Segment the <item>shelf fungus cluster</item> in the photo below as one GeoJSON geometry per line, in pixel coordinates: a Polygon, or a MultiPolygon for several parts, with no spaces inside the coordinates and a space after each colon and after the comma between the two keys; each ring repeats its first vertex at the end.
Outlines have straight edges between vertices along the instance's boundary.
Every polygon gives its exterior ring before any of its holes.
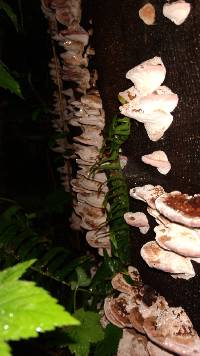
{"type": "Polygon", "coordinates": [[[132,280],[131,285],[127,282],[123,273],[116,274],[112,280],[112,285],[120,294],[114,297],[108,297],[105,299],[104,308],[105,315],[109,322],[123,329],[123,335],[119,343],[117,356],[122,356],[126,355],[135,356],[165,356],[174,354],[196,356],[200,355],[200,339],[193,327],[192,323],[182,307],[170,307],[164,297],[157,294],[151,287],[142,284],[138,271],[131,266],[128,268],[129,276],[132,280]]]}
{"type": "Polygon", "coordinates": [[[160,57],[155,57],[138,65],[130,70],[126,74],[126,78],[131,80],[134,85],[123,92],[119,92],[119,100],[123,105],[119,108],[121,113],[124,115],[134,119],[144,124],[148,137],[153,141],[157,141],[162,138],[162,137],[173,121],[173,117],[171,113],[176,107],[178,103],[178,96],[167,87],[161,85],[165,79],[166,69],[160,57]]]}
{"type": "Polygon", "coordinates": [[[54,113],[53,125],[59,137],[56,140],[56,145],[53,149],[57,152],[62,154],[64,161],[64,166],[57,169],[61,172],[62,183],[66,191],[67,190],[73,189],[74,196],[73,201],[74,211],[70,220],[72,228],[76,230],[84,229],[88,231],[86,235],[86,239],[91,246],[98,248],[100,255],[105,248],[110,253],[109,229],[107,223],[106,207],[104,207],[105,196],[108,190],[107,185],[107,179],[105,173],[101,172],[91,173],[91,169],[99,158],[99,152],[103,144],[103,137],[102,132],[105,123],[104,112],[101,99],[98,91],[96,88],[97,72],[95,70],[89,71],[88,66],[91,57],[95,54],[89,43],[89,37],[92,32],[92,28],[87,32],[80,26],[81,12],[81,0],[42,0],[42,9],[49,22],[49,28],[52,39],[54,56],[50,64],[50,71],[53,81],[57,88],[54,94],[54,113]],[[75,159],[78,168],[75,176],[72,176],[71,167],[71,160],[75,159]],[[67,140],[68,132],[77,132],[74,130],[79,130],[80,134],[76,136],[71,140],[67,140]],[[61,53],[57,55],[57,45],[61,46],[61,53]]]}
{"type": "Polygon", "coordinates": [[[74,213],[71,219],[72,228],[75,220],[80,219],[80,229],[82,228],[88,231],[86,234],[86,239],[89,245],[98,249],[99,253],[102,254],[105,248],[110,255],[111,251],[109,236],[109,228],[107,224],[107,219],[106,206],[104,206],[105,195],[108,191],[106,174],[103,172],[90,173],[92,168],[99,158],[99,152],[103,144],[102,130],[104,126],[104,113],[101,100],[98,91],[92,87],[82,96],[71,103],[71,104],[75,109],[69,121],[70,125],[79,127],[82,133],[80,135],[73,138],[72,148],[76,157],[76,161],[78,168],[76,177],[71,180],[72,191],[77,194],[74,200],[74,213]]]}
{"type": "MultiPolygon", "coordinates": [[[[175,24],[179,26],[180,25],[184,23],[188,16],[191,10],[191,4],[187,2],[184,0],[179,0],[171,2],[166,2],[163,6],[162,12],[164,16],[170,20],[175,24]]],[[[144,6],[140,8],[139,12],[139,16],[142,21],[147,25],[154,25],[155,23],[156,13],[155,8],[152,4],[148,2],[144,6]]]]}
{"type": "Polygon", "coordinates": [[[189,196],[178,191],[174,191],[167,194],[161,186],[146,185],[142,187],[136,187],[130,190],[131,197],[146,202],[148,206],[147,210],[150,215],[154,217],[158,225],[154,228],[155,234],[155,241],[148,242],[141,248],[141,255],[149,267],[155,268],[171,274],[172,278],[178,278],[189,279],[195,276],[195,272],[191,260],[193,260],[199,263],[200,261],[200,195],[189,196]]]}

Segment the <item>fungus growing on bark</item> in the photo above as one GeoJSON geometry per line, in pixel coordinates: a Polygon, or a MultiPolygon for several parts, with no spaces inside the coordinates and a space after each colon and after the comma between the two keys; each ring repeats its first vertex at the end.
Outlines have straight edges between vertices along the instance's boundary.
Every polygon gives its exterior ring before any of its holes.
{"type": "Polygon", "coordinates": [[[87,194],[89,193],[83,194],[85,193],[78,193],[77,195],[77,199],[78,201],[86,203],[94,207],[98,208],[102,208],[105,198],[105,194],[100,192],[90,192],[92,193],[87,194]]]}
{"type": "Polygon", "coordinates": [[[145,202],[152,208],[155,209],[155,202],[159,196],[160,196],[165,193],[164,188],[158,185],[159,186],[154,186],[149,184],[141,187],[137,187],[130,189],[130,196],[135,199],[144,201],[145,202]]]}
{"type": "Polygon", "coordinates": [[[118,94],[121,98],[123,96],[127,103],[120,107],[120,110],[123,114],[128,113],[133,116],[129,116],[141,122],[140,117],[145,114],[149,114],[155,111],[163,111],[169,113],[174,110],[178,103],[178,95],[172,92],[168,87],[164,86],[160,86],[159,88],[152,93],[145,96],[141,96],[133,87],[124,92],[118,94]]]}
{"type": "Polygon", "coordinates": [[[128,224],[134,227],[138,227],[140,231],[142,234],[146,234],[148,231],[150,227],[148,221],[148,220],[145,214],[141,212],[137,212],[133,213],[132,212],[128,212],[124,214],[124,218],[127,224],[128,224]]]}
{"type": "Polygon", "coordinates": [[[133,328],[142,334],[145,334],[144,327],[143,329],[143,324],[144,320],[139,310],[139,309],[138,305],[137,307],[132,308],[129,315],[129,318],[132,324],[133,328]]]}
{"type": "Polygon", "coordinates": [[[163,15],[167,18],[173,22],[177,25],[180,25],[185,21],[189,14],[191,10],[191,4],[183,0],[179,0],[171,3],[165,3],[163,7],[163,15]]]}
{"type": "Polygon", "coordinates": [[[96,248],[110,249],[111,247],[110,241],[109,238],[109,234],[104,236],[98,236],[97,230],[91,230],[93,231],[88,231],[86,235],[86,240],[91,247],[96,248]]]}
{"type": "Polygon", "coordinates": [[[85,166],[79,168],[81,169],[77,171],[78,176],[82,176],[88,179],[91,179],[91,177],[93,181],[101,183],[105,183],[107,180],[106,174],[103,172],[98,173],[98,172],[93,175],[92,173],[91,175],[90,169],[85,166]]]}
{"type": "Polygon", "coordinates": [[[120,292],[124,293],[131,294],[131,291],[132,293],[134,287],[130,285],[130,284],[126,282],[122,273],[117,273],[112,279],[111,284],[112,282],[112,287],[120,292]]]}
{"type": "Polygon", "coordinates": [[[185,279],[189,279],[195,276],[195,272],[190,259],[184,257],[177,254],[173,252],[164,250],[154,241],[150,241],[144,245],[141,250],[141,255],[144,260],[148,265],[149,267],[158,269],[168,273],[175,274],[175,277],[179,278],[180,277],[185,279]]]}
{"type": "Polygon", "coordinates": [[[149,356],[146,346],[147,346],[147,338],[143,335],[141,335],[132,329],[124,329],[122,338],[120,340],[118,347],[117,356],[149,356]]]}
{"type": "Polygon", "coordinates": [[[164,151],[155,151],[152,153],[147,155],[143,155],[141,158],[144,163],[151,165],[157,168],[157,169],[160,173],[165,175],[170,171],[171,167],[171,165],[169,161],[167,156],[164,151]]]}
{"type": "Polygon", "coordinates": [[[84,177],[78,173],[77,175],[77,179],[71,180],[73,181],[77,181],[79,182],[79,186],[84,189],[90,191],[94,191],[106,193],[108,192],[108,188],[106,184],[104,183],[99,182],[93,179],[88,179],[84,177]]]}
{"type": "Polygon", "coordinates": [[[163,82],[165,78],[166,73],[166,69],[160,57],[155,57],[153,58],[148,60],[136,66],[132,69],[127,72],[126,74],[126,78],[131,80],[134,84],[136,89],[140,92],[141,95],[146,95],[151,94],[154,90],[158,89],[163,82]]]}
{"type": "Polygon", "coordinates": [[[79,144],[74,143],[73,146],[76,151],[76,154],[79,155],[82,160],[88,162],[90,166],[91,165],[95,163],[99,156],[99,150],[95,147],[91,146],[86,146],[79,144]]]}
{"type": "Polygon", "coordinates": [[[170,250],[186,257],[200,257],[200,229],[189,228],[178,224],[173,223],[169,223],[166,227],[162,224],[155,227],[154,230],[156,234],[156,240],[159,245],[165,249],[170,250]]]}
{"type": "Polygon", "coordinates": [[[140,93],[136,90],[137,89],[133,86],[128,89],[122,92],[119,92],[118,97],[119,100],[121,104],[124,104],[129,102],[136,98],[136,97],[140,96],[140,93]]]}
{"type": "Polygon", "coordinates": [[[155,22],[155,17],[156,15],[154,6],[150,3],[146,3],[139,11],[139,16],[146,25],[153,25],[155,22]]]}
{"type": "Polygon", "coordinates": [[[97,128],[94,126],[86,125],[82,127],[82,129],[83,133],[79,136],[74,137],[74,141],[82,143],[86,145],[92,146],[96,147],[100,149],[102,147],[103,141],[103,136],[101,135],[101,131],[103,131],[99,128],[97,128]]]}
{"type": "Polygon", "coordinates": [[[110,297],[105,298],[104,307],[105,314],[108,320],[115,325],[121,328],[128,327],[132,327],[132,325],[129,319],[129,313],[127,310],[127,306],[129,303],[130,298],[131,297],[126,294],[122,293],[116,298],[110,297]]]}
{"type": "Polygon", "coordinates": [[[152,317],[157,317],[164,309],[168,307],[168,304],[164,297],[160,296],[156,296],[155,291],[153,291],[154,295],[153,296],[153,300],[148,303],[150,305],[146,305],[148,304],[144,302],[145,297],[145,293],[143,299],[139,306],[139,310],[144,320],[145,319],[152,317]]]}
{"type": "Polygon", "coordinates": [[[158,211],[172,221],[182,224],[189,227],[200,227],[200,195],[196,194],[194,196],[190,196],[186,194],[182,194],[181,192],[174,191],[176,192],[166,193],[164,194],[157,199],[156,200],[155,204],[158,211]]]}
{"type": "Polygon", "coordinates": [[[158,141],[169,127],[173,120],[173,116],[169,113],[174,110],[178,103],[178,96],[165,86],[160,86],[165,78],[166,70],[160,57],[155,57],[144,62],[128,71],[126,77],[132,81],[135,85],[121,93],[120,91],[118,98],[123,105],[119,107],[121,113],[140,122],[144,123],[145,128],[151,141],[158,141]]]}
{"type": "Polygon", "coordinates": [[[100,109],[102,109],[102,101],[100,97],[99,93],[92,92],[94,93],[89,93],[82,96],[81,99],[82,104],[86,105],[91,108],[100,109]]]}
{"type": "Polygon", "coordinates": [[[158,210],[148,207],[147,208],[147,212],[152,216],[153,216],[158,224],[164,224],[162,225],[166,226],[171,222],[162,215],[158,212],[158,210]]]}
{"type": "Polygon", "coordinates": [[[145,120],[144,125],[145,128],[148,136],[151,141],[157,141],[160,139],[161,139],[165,132],[169,127],[172,123],[173,119],[173,117],[170,113],[166,113],[162,111],[154,111],[148,116],[148,120],[145,120]]]}
{"type": "Polygon", "coordinates": [[[154,342],[160,346],[179,355],[188,355],[192,356],[199,355],[200,345],[200,341],[199,337],[194,329],[192,324],[190,320],[184,310],[180,307],[176,308],[172,307],[168,307],[156,316],[148,318],[144,320],[144,328],[146,332],[148,337],[154,342]]]}

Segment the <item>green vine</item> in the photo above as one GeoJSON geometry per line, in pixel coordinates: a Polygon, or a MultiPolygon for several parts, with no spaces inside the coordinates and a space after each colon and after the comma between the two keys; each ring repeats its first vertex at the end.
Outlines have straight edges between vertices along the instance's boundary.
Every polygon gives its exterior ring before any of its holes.
{"type": "Polygon", "coordinates": [[[105,202],[105,206],[109,203],[110,208],[107,213],[107,220],[110,227],[110,238],[112,246],[112,251],[114,256],[119,258],[121,262],[127,265],[129,262],[129,228],[124,219],[124,213],[129,210],[129,199],[126,182],[121,169],[119,157],[119,150],[121,146],[127,139],[130,133],[130,119],[126,117],[114,117],[106,138],[105,143],[101,151],[99,162],[92,167],[92,172],[104,170],[107,175],[107,182],[109,190],[106,196],[105,202]]]}

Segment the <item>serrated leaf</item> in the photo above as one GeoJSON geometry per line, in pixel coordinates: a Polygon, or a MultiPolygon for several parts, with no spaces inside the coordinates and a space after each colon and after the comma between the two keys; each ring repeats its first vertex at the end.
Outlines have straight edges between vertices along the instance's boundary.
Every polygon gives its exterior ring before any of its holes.
{"type": "Polygon", "coordinates": [[[7,3],[2,0],[0,0],[0,10],[4,10],[7,15],[13,24],[17,32],[19,29],[17,17],[14,11],[13,10],[7,3]]]}
{"type": "Polygon", "coordinates": [[[81,322],[80,326],[76,328],[70,326],[67,331],[68,336],[70,337],[72,341],[69,345],[69,348],[72,353],[75,353],[76,356],[86,356],[89,354],[90,344],[92,343],[96,343],[102,340],[104,336],[103,330],[100,324],[100,317],[98,313],[87,311],[82,310],[84,309],[79,309],[72,315],[81,322]]]}
{"type": "MultiPolygon", "coordinates": [[[[32,260],[26,261],[22,263],[20,263],[12,267],[6,269],[0,272],[0,289],[6,283],[13,282],[17,281],[26,271],[35,261],[34,259],[32,260]]],[[[1,299],[0,302],[1,304],[1,299]]]]}
{"type": "Polygon", "coordinates": [[[6,66],[2,63],[0,63],[0,87],[5,88],[3,89],[8,89],[10,92],[15,94],[19,96],[20,97],[22,97],[21,90],[19,84],[11,75],[6,68],[6,66]]]}
{"type": "Polygon", "coordinates": [[[111,324],[110,324],[106,327],[105,331],[105,335],[103,340],[97,344],[97,345],[94,356],[112,356],[116,354],[117,352],[119,341],[122,336],[122,329],[119,328],[111,324]]]}
{"type": "Polygon", "coordinates": [[[22,338],[25,339],[32,337],[37,337],[39,332],[42,332],[55,329],[57,326],[79,325],[79,322],[67,312],[64,309],[61,305],[58,305],[56,300],[48,294],[48,292],[41,288],[36,286],[34,282],[30,282],[17,280],[34,261],[33,259],[10,268],[0,273],[0,340],[11,340],[16,341],[22,338]]]}
{"type": "Polygon", "coordinates": [[[3,356],[11,356],[11,350],[9,345],[1,340],[0,341],[0,355],[3,356]]]}

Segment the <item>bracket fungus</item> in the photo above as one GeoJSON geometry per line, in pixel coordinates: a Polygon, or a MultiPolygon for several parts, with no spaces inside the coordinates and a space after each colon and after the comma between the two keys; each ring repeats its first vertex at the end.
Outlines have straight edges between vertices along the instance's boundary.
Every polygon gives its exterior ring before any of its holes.
{"type": "Polygon", "coordinates": [[[148,318],[144,320],[144,328],[150,340],[154,342],[158,345],[166,349],[179,355],[189,355],[191,356],[200,355],[200,341],[199,337],[194,329],[192,324],[189,318],[185,312],[181,307],[176,308],[172,307],[169,307],[164,309],[161,313],[156,316],[148,318]]]}
{"type": "Polygon", "coordinates": [[[147,155],[143,155],[141,158],[144,163],[148,164],[157,168],[158,172],[165,175],[170,171],[171,167],[171,165],[169,161],[167,156],[164,151],[155,151],[152,153],[147,155]]]}
{"type": "Polygon", "coordinates": [[[135,85],[121,93],[120,91],[118,98],[123,105],[119,107],[121,113],[140,122],[144,123],[145,128],[151,141],[158,141],[169,127],[173,121],[173,117],[170,113],[174,110],[178,103],[178,95],[174,93],[167,86],[161,86],[165,78],[166,73],[166,69],[160,57],[155,57],[138,65],[127,72],[126,77],[132,81],[135,85]]]}
{"type": "Polygon", "coordinates": [[[121,273],[117,273],[112,279],[111,284],[112,282],[112,287],[120,292],[130,294],[132,293],[134,287],[129,284],[124,278],[123,274],[121,273]]]}
{"type": "Polygon", "coordinates": [[[185,21],[189,14],[191,10],[191,4],[183,0],[179,0],[171,3],[165,3],[163,7],[163,15],[167,18],[173,22],[177,25],[180,25],[185,21]]]}
{"type": "Polygon", "coordinates": [[[106,297],[104,304],[104,311],[107,318],[107,319],[115,325],[121,328],[128,327],[130,328],[132,325],[129,319],[129,312],[127,311],[127,307],[129,303],[130,299],[130,296],[126,294],[122,293],[116,298],[110,297],[106,297]]]}
{"type": "Polygon", "coordinates": [[[141,212],[137,212],[133,213],[132,212],[128,212],[124,214],[124,218],[127,224],[132,226],[134,227],[138,227],[140,231],[142,234],[146,234],[148,231],[150,227],[148,221],[148,220],[145,214],[141,212]]]}
{"type": "Polygon", "coordinates": [[[166,74],[166,69],[160,57],[155,57],[153,58],[148,60],[134,67],[133,69],[129,70],[126,74],[126,78],[131,80],[134,84],[136,89],[142,94],[140,95],[145,95],[150,94],[160,86],[163,82],[165,78],[166,74]]]}
{"type": "Polygon", "coordinates": [[[152,208],[155,209],[155,202],[159,196],[163,195],[165,192],[162,186],[159,185],[155,186],[148,184],[141,187],[137,187],[130,189],[130,196],[135,199],[144,201],[145,202],[152,208]]]}
{"type": "Polygon", "coordinates": [[[176,192],[166,193],[159,197],[155,202],[156,208],[159,212],[172,221],[182,224],[189,227],[195,227],[200,228],[200,195],[196,194],[194,196],[190,196],[186,194],[182,194],[181,192],[174,191],[176,192]]]}
{"type": "Polygon", "coordinates": [[[172,223],[168,223],[167,227],[162,224],[155,227],[154,230],[156,234],[155,238],[158,244],[163,248],[169,250],[186,257],[200,257],[200,229],[189,228],[178,224],[172,223]]]}
{"type": "MultiPolygon", "coordinates": [[[[173,354],[197,356],[200,355],[200,339],[193,327],[192,323],[182,307],[170,307],[165,298],[157,294],[152,288],[142,285],[140,279],[140,286],[128,285],[124,278],[122,273],[118,273],[112,280],[112,284],[114,288],[121,292],[118,297],[106,297],[104,305],[104,310],[106,318],[113,324],[123,329],[123,335],[119,344],[117,356],[131,355],[144,356],[148,355],[153,356],[169,356],[173,354]]],[[[131,265],[128,270],[131,270],[131,265]]]]}
{"type": "Polygon", "coordinates": [[[131,329],[125,329],[124,328],[122,337],[120,340],[118,347],[117,356],[149,356],[149,354],[147,348],[147,339],[145,336],[138,333],[135,330],[131,329]]]}
{"type": "Polygon", "coordinates": [[[144,260],[148,265],[149,267],[158,269],[172,274],[179,279],[179,275],[185,279],[189,279],[195,276],[195,272],[190,259],[179,255],[173,252],[164,250],[154,241],[150,241],[144,245],[141,250],[141,255],[144,260]]]}
{"type": "Polygon", "coordinates": [[[147,25],[154,25],[155,21],[156,14],[155,12],[155,8],[151,3],[147,3],[141,8],[140,8],[139,12],[139,16],[143,22],[147,25]]]}

